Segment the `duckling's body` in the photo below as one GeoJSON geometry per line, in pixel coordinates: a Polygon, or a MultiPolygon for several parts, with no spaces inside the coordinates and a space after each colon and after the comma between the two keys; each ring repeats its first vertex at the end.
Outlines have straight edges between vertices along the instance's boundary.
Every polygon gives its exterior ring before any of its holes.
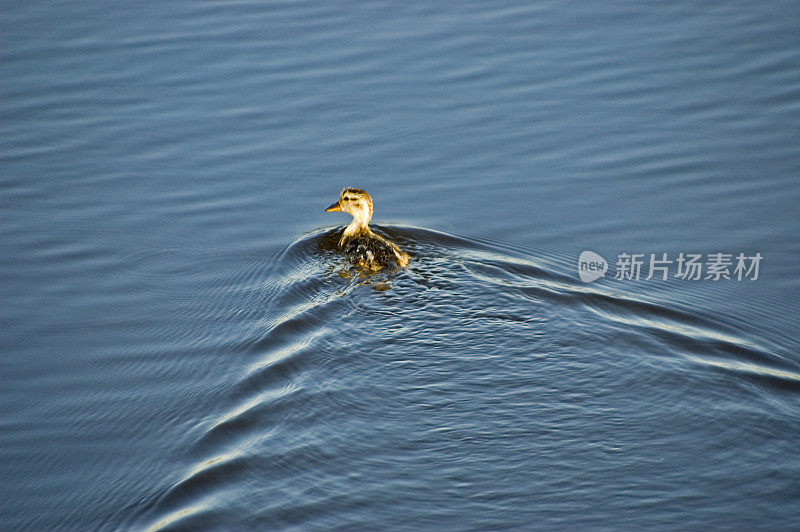
{"type": "Polygon", "coordinates": [[[373,213],[373,206],[371,197],[364,190],[355,188],[346,188],[341,192],[339,201],[328,207],[325,212],[345,211],[353,216],[353,220],[344,231],[339,241],[339,248],[358,266],[375,271],[396,266],[406,267],[410,260],[410,256],[389,240],[373,232],[368,225],[373,213]]]}

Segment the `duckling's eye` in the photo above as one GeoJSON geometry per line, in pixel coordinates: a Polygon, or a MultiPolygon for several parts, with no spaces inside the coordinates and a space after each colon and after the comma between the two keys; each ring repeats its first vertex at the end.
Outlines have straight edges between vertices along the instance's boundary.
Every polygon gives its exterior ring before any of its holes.
{"type": "Polygon", "coordinates": [[[351,201],[352,198],[348,197],[344,197],[343,200],[346,201],[351,201]]]}

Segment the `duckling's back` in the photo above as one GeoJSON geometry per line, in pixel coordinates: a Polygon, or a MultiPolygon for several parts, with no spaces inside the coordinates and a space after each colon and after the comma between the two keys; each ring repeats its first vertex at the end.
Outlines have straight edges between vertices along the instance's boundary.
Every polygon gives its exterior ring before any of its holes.
{"type": "Polygon", "coordinates": [[[377,271],[385,268],[406,267],[409,261],[409,256],[392,243],[373,233],[369,235],[361,235],[350,238],[343,244],[343,249],[347,256],[356,264],[361,267],[377,271]]]}

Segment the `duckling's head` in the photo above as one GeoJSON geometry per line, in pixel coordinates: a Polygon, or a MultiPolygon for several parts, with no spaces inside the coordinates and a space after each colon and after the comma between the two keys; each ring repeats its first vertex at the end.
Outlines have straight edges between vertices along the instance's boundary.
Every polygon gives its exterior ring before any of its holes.
{"type": "Polygon", "coordinates": [[[344,188],[340,195],[339,201],[326,208],[326,212],[332,212],[341,211],[346,212],[352,215],[354,219],[348,230],[352,229],[359,229],[367,227],[373,213],[373,203],[371,197],[366,191],[356,188],[344,188]]]}

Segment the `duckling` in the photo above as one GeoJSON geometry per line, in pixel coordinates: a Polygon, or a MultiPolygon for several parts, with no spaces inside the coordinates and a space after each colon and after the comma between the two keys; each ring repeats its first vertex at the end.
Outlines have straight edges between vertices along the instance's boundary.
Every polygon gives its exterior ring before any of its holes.
{"type": "Polygon", "coordinates": [[[338,201],[324,210],[328,212],[344,211],[352,215],[353,219],[344,231],[338,243],[339,249],[352,258],[353,262],[360,267],[375,271],[394,266],[407,267],[410,260],[410,256],[389,240],[373,232],[368,225],[373,213],[373,200],[366,191],[356,188],[344,188],[341,193],[338,201]]]}

